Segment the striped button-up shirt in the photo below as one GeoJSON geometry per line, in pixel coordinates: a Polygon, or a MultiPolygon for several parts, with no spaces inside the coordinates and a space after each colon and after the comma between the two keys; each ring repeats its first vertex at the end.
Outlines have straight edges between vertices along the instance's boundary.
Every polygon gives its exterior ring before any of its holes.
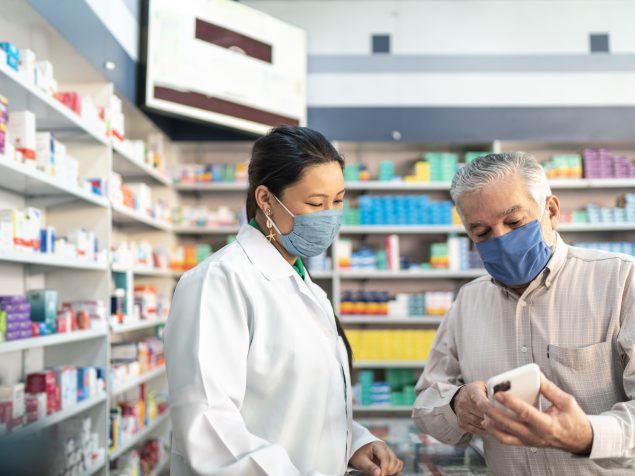
{"type": "Polygon", "coordinates": [[[537,363],[545,375],[562,389],[574,396],[589,418],[594,435],[590,457],[575,456],[561,450],[506,446],[487,436],[483,440],[489,469],[502,476],[525,475],[634,475],[635,469],[635,282],[635,260],[628,256],[571,247],[558,236],[554,252],[546,267],[520,297],[488,277],[482,277],[462,287],[455,302],[440,326],[424,371],[417,385],[417,398],[412,416],[422,430],[448,444],[466,444],[472,436],[460,428],[449,402],[462,384],[487,379],[504,371],[529,363],[537,363]]]}

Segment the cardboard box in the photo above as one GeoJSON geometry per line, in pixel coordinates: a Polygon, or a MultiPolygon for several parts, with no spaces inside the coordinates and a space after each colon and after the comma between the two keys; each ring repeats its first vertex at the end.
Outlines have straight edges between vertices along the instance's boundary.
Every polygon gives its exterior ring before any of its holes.
{"type": "Polygon", "coordinates": [[[11,385],[6,385],[0,386],[0,403],[11,403],[12,407],[11,417],[15,419],[21,417],[25,414],[25,387],[24,383],[18,383],[11,385]]]}
{"type": "Polygon", "coordinates": [[[57,319],[58,295],[57,290],[32,290],[27,292],[27,296],[31,306],[31,320],[35,322],[43,322],[55,326],[57,319]]]}
{"type": "Polygon", "coordinates": [[[30,111],[14,111],[9,114],[8,126],[8,130],[16,149],[23,155],[26,163],[31,163],[35,166],[36,154],[36,115],[30,111]]]}

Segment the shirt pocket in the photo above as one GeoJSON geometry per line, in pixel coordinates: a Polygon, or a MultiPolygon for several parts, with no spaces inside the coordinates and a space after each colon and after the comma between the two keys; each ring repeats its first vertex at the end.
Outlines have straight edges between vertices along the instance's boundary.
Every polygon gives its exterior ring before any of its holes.
{"type": "Polygon", "coordinates": [[[622,375],[623,371],[620,359],[614,351],[610,341],[581,347],[570,348],[560,347],[552,344],[548,345],[548,354],[552,369],[554,379],[561,389],[573,395],[586,414],[599,414],[610,409],[615,403],[626,400],[622,383],[622,375]]]}

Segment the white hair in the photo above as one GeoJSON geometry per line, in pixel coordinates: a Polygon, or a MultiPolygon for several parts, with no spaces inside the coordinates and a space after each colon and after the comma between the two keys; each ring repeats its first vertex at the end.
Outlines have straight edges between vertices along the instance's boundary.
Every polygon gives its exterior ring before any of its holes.
{"type": "Polygon", "coordinates": [[[450,195],[462,218],[462,213],[458,206],[458,202],[462,194],[477,191],[486,185],[517,174],[524,183],[526,191],[539,207],[543,207],[547,199],[552,193],[543,168],[533,155],[522,152],[512,152],[510,153],[495,153],[479,157],[457,171],[452,181],[450,195]]]}

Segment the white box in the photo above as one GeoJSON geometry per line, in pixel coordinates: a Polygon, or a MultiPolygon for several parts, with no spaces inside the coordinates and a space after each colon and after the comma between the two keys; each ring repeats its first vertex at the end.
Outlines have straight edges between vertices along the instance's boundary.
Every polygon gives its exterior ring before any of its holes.
{"type": "Polygon", "coordinates": [[[25,387],[24,383],[18,383],[11,385],[6,385],[0,386],[0,402],[12,402],[12,417],[17,418],[23,416],[25,413],[25,387]]]}
{"type": "Polygon", "coordinates": [[[151,213],[152,207],[152,190],[147,184],[143,183],[129,183],[128,186],[132,191],[135,197],[136,209],[145,213],[151,213]]]}
{"type": "Polygon", "coordinates": [[[16,210],[8,209],[0,210],[0,250],[6,251],[10,251],[14,250],[15,227],[16,223],[16,210]]]}
{"type": "Polygon", "coordinates": [[[25,233],[24,238],[26,247],[34,251],[40,251],[40,231],[43,225],[42,220],[41,211],[36,208],[29,207],[24,210],[25,224],[25,233]]]}
{"type": "Polygon", "coordinates": [[[31,161],[34,165],[36,157],[36,115],[30,111],[14,111],[9,113],[8,129],[13,140],[16,150],[20,152],[24,155],[25,161],[31,161]]]}
{"type": "Polygon", "coordinates": [[[36,57],[35,53],[31,49],[24,49],[20,50],[20,73],[25,77],[27,81],[31,84],[35,82],[35,71],[36,57]]]}
{"type": "Polygon", "coordinates": [[[55,175],[55,169],[56,165],[55,156],[55,140],[53,135],[49,132],[38,132],[36,135],[36,160],[37,168],[43,172],[51,176],[55,175]]]}
{"type": "Polygon", "coordinates": [[[87,231],[83,229],[78,229],[68,235],[69,243],[75,246],[78,259],[79,258],[85,259],[89,257],[89,235],[87,231]]]}
{"type": "Polygon", "coordinates": [[[35,63],[35,80],[34,85],[47,93],[51,94],[54,90],[54,81],[53,65],[48,61],[41,61],[35,63]]]}

